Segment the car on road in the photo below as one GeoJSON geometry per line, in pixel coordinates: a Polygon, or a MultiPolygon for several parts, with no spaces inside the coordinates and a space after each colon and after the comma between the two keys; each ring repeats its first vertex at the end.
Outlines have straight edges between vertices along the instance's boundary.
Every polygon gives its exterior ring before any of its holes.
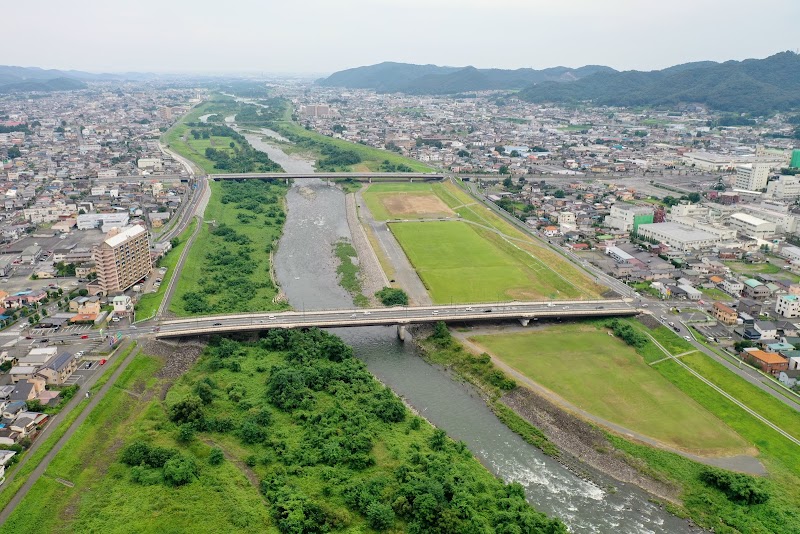
{"type": "Polygon", "coordinates": [[[369,315],[372,313],[368,311],[364,311],[363,314],[365,315],[369,315]]]}
{"type": "Polygon", "coordinates": [[[80,336],[80,339],[88,339],[90,335],[84,334],[80,336]]]}
{"type": "Polygon", "coordinates": [[[269,314],[268,319],[273,320],[276,318],[274,315],[270,315],[269,314]]]}
{"type": "Polygon", "coordinates": [[[688,341],[692,341],[691,340],[690,336],[686,335],[688,336],[684,336],[684,339],[688,341]]]}
{"type": "Polygon", "coordinates": [[[102,359],[99,361],[99,365],[103,365],[105,364],[107,360],[106,359],[102,359]]]}
{"type": "Polygon", "coordinates": [[[473,311],[473,308],[472,307],[469,307],[465,308],[465,311],[473,311]]]}
{"type": "Polygon", "coordinates": [[[39,340],[40,343],[45,343],[49,342],[49,339],[45,338],[39,340]]]}
{"type": "Polygon", "coordinates": [[[218,322],[215,323],[214,322],[212,326],[222,326],[222,323],[218,322]]]}
{"type": "Polygon", "coordinates": [[[490,309],[486,309],[485,308],[484,313],[490,313],[494,310],[490,309]]]}
{"type": "Polygon", "coordinates": [[[433,310],[432,313],[432,315],[438,315],[439,311],[437,310],[433,310]]]}
{"type": "Polygon", "coordinates": [[[79,351],[74,354],[75,359],[76,358],[79,358],[85,354],[85,351],[79,351]]]}

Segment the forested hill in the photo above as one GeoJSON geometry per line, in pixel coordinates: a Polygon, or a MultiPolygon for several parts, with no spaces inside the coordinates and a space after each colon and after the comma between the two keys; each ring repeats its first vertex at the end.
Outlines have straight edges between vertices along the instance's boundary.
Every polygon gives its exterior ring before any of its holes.
{"type": "Polygon", "coordinates": [[[493,89],[521,89],[533,83],[573,81],[600,72],[616,72],[608,67],[591,65],[578,68],[556,67],[540,70],[526,68],[513,70],[493,69],[478,69],[474,67],[453,67],[386,62],[375,65],[359,67],[337,72],[317,83],[323,86],[372,89],[382,92],[403,92],[413,94],[453,94],[463,92],[493,89]]]}
{"type": "Polygon", "coordinates": [[[782,52],[764,59],[752,59],[720,63],[703,62],[680,65],[657,71],[600,72],[568,84],[547,82],[530,86],[518,94],[521,99],[534,102],[574,103],[588,101],[601,105],[620,106],[672,106],[689,103],[700,103],[717,110],[742,113],[763,114],[800,107],[800,55],[792,52],[782,52]]]}
{"type": "Polygon", "coordinates": [[[0,65],[0,93],[7,93],[37,91],[42,92],[73,90],[87,88],[86,81],[108,81],[141,80],[153,79],[155,75],[147,73],[121,73],[117,74],[103,73],[98,74],[74,70],[43,69],[35,67],[24,67],[0,65]]]}

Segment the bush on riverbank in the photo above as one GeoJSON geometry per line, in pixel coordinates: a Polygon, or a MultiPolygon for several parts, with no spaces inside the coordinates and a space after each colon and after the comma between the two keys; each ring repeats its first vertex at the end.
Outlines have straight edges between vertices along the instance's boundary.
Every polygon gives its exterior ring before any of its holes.
{"type": "Polygon", "coordinates": [[[379,300],[386,306],[407,306],[409,302],[408,295],[404,290],[397,288],[384,287],[384,288],[375,293],[379,300]]]}

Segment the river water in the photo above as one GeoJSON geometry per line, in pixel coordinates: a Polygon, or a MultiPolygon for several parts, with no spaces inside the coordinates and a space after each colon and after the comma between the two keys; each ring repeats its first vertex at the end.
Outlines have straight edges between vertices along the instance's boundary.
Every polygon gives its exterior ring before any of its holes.
{"type": "MultiPolygon", "coordinates": [[[[647,494],[634,487],[619,483],[596,472],[597,485],[583,480],[523,440],[501,423],[471,387],[454,380],[446,371],[427,363],[416,354],[412,344],[399,342],[394,327],[364,327],[332,330],[349,344],[374,375],[401,396],[422,415],[455,439],[464,441],[472,452],[492,473],[509,482],[516,481],[524,485],[528,501],[537,509],[551,516],[560,517],[575,533],[679,533],[697,531],[688,524],[649,502],[647,494]]],[[[352,307],[351,296],[338,285],[332,251],[333,244],[342,237],[351,238],[345,215],[344,192],[319,181],[295,182],[287,194],[287,219],[275,258],[276,277],[294,309],[323,309],[352,307]]],[[[312,172],[311,163],[290,156],[255,134],[247,134],[246,138],[256,148],[264,151],[288,172],[312,172]]]]}

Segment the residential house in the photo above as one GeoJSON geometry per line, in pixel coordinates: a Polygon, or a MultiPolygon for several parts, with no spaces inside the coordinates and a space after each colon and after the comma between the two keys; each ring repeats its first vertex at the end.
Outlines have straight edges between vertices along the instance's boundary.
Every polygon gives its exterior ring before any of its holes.
{"type": "Polygon", "coordinates": [[[762,301],[767,299],[771,295],[769,288],[762,283],[754,279],[749,279],[744,281],[744,294],[749,298],[762,301]]]}
{"type": "Polygon", "coordinates": [[[48,384],[53,385],[62,385],[66,379],[72,374],[77,367],[77,359],[70,353],[65,352],[60,354],[51,360],[43,367],[39,370],[37,374],[45,378],[48,384]]]}
{"type": "Polygon", "coordinates": [[[738,314],[736,310],[720,302],[714,302],[712,307],[714,316],[720,323],[727,325],[736,325],[738,314]]]}
{"type": "Polygon", "coordinates": [[[762,339],[777,339],[777,328],[774,322],[768,321],[760,321],[756,320],[754,324],[754,328],[760,333],[762,339]]]}
{"type": "Polygon", "coordinates": [[[730,278],[724,278],[721,283],[721,288],[726,292],[731,295],[739,295],[744,289],[744,284],[736,279],[730,278]]]}
{"type": "Polygon", "coordinates": [[[800,381],[800,369],[795,369],[793,370],[786,370],[778,372],[778,381],[782,383],[785,387],[794,388],[800,381]]]}
{"type": "Polygon", "coordinates": [[[759,349],[748,348],[742,353],[742,357],[749,363],[751,363],[760,368],[763,372],[777,375],[780,371],[784,371],[788,370],[788,360],[780,355],[776,353],[767,352],[759,349]]]}

